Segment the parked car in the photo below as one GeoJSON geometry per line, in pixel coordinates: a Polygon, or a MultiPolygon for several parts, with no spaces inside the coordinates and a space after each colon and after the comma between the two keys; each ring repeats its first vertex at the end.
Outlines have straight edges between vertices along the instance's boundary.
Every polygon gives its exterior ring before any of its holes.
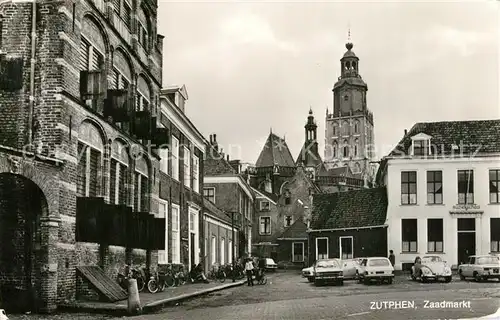
{"type": "Polygon", "coordinates": [[[467,264],[463,264],[459,266],[458,271],[461,280],[465,280],[467,278],[474,278],[478,283],[482,280],[488,280],[494,278],[500,280],[500,257],[492,255],[484,255],[478,256],[470,256],[467,264]]]}
{"type": "Polygon", "coordinates": [[[341,263],[339,259],[326,259],[324,260],[320,260],[315,263],[314,268],[314,281],[315,285],[319,285],[332,282],[339,285],[343,285],[343,272],[341,263]]]}
{"type": "Polygon", "coordinates": [[[343,272],[344,280],[349,280],[356,279],[357,277],[357,272],[360,265],[360,261],[356,258],[354,259],[347,259],[342,261],[343,268],[343,272]]]}
{"type": "Polygon", "coordinates": [[[411,276],[412,280],[420,280],[421,282],[425,282],[443,280],[448,283],[452,281],[452,272],[451,267],[447,265],[446,261],[443,261],[440,256],[425,256],[421,258],[420,263],[415,263],[411,270],[411,276]]]}
{"type": "Polygon", "coordinates": [[[314,282],[314,263],[312,266],[305,268],[302,269],[302,276],[308,279],[309,282],[314,282]]]}
{"type": "Polygon", "coordinates": [[[373,280],[380,282],[387,282],[388,284],[392,284],[394,276],[394,269],[391,263],[388,258],[382,257],[371,257],[363,259],[363,260],[358,270],[357,279],[361,283],[369,284],[373,280]]]}
{"type": "Polygon", "coordinates": [[[278,267],[278,266],[272,258],[264,258],[265,262],[264,260],[265,269],[269,271],[270,270],[275,271],[278,267]]]}

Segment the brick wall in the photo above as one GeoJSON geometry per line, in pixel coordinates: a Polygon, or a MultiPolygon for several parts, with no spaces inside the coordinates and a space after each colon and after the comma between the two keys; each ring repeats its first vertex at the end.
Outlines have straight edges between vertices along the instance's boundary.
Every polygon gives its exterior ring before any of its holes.
{"type": "MultiPolygon", "coordinates": [[[[216,263],[221,264],[221,239],[224,238],[225,239],[224,244],[225,247],[224,252],[224,263],[227,264],[231,262],[229,260],[231,247],[229,245],[229,241],[232,240],[232,233],[230,229],[230,225],[226,225],[227,228],[221,226],[206,220],[204,222],[204,232],[205,236],[204,243],[206,249],[204,258],[204,262],[205,270],[210,270],[215,262],[216,263]],[[212,237],[215,237],[216,241],[215,259],[213,259],[212,254],[212,237]]],[[[236,242],[233,241],[233,245],[235,245],[233,260],[238,258],[238,230],[235,230],[235,236],[236,242]]]]}

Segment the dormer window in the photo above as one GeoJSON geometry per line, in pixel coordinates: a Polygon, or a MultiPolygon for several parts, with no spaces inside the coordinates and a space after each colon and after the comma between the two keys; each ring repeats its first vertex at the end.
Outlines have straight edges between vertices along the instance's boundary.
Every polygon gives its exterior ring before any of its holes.
{"type": "Polygon", "coordinates": [[[414,156],[426,156],[431,155],[431,147],[430,143],[431,137],[423,133],[421,133],[411,138],[412,140],[411,155],[414,156]]]}

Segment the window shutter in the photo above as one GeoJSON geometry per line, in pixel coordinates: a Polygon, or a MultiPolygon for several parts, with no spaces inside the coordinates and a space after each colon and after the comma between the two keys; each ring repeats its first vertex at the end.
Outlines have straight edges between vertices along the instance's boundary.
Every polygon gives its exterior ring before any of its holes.
{"type": "Polygon", "coordinates": [[[120,13],[120,0],[113,0],[113,5],[114,9],[116,12],[120,13]]]}
{"type": "Polygon", "coordinates": [[[138,182],[139,178],[139,174],[137,173],[135,174],[134,189],[134,205],[135,211],[139,211],[140,209],[140,201],[139,203],[140,197],[138,193],[139,189],[139,184],[138,182]]]}
{"type": "Polygon", "coordinates": [[[124,165],[120,164],[119,181],[119,192],[118,194],[119,200],[118,200],[120,204],[126,204],[127,202],[127,191],[126,184],[128,180],[127,178],[128,176],[128,168],[124,165]]]}
{"type": "Polygon", "coordinates": [[[79,61],[79,65],[80,71],[84,71],[89,69],[89,61],[90,45],[83,39],[81,39],[80,48],[79,61]]]}
{"type": "Polygon", "coordinates": [[[130,5],[126,2],[124,2],[124,6],[123,15],[122,17],[126,25],[129,29],[130,31],[131,27],[131,10],[132,12],[130,5]]]}
{"type": "Polygon", "coordinates": [[[92,54],[91,69],[94,70],[101,70],[103,63],[103,57],[101,53],[94,49],[92,54]]]}
{"type": "Polygon", "coordinates": [[[110,202],[113,204],[117,203],[117,198],[118,196],[116,192],[116,178],[117,174],[119,174],[116,169],[117,160],[112,159],[110,165],[110,202]]]}
{"type": "Polygon", "coordinates": [[[86,176],[86,155],[87,147],[81,143],[78,143],[77,152],[78,161],[77,168],[77,195],[80,196],[85,196],[86,176]]]}
{"type": "Polygon", "coordinates": [[[147,211],[149,210],[148,201],[148,180],[145,176],[141,176],[141,211],[147,211]]]}
{"type": "Polygon", "coordinates": [[[90,172],[89,195],[90,197],[94,197],[98,196],[99,179],[100,157],[100,152],[96,150],[92,149],[90,149],[90,172]]]}

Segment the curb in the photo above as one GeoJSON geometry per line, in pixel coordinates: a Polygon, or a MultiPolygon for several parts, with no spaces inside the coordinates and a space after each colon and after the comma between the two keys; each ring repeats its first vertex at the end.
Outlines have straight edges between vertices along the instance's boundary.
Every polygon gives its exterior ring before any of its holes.
{"type": "MultiPolygon", "coordinates": [[[[159,300],[151,302],[142,306],[142,312],[139,314],[145,314],[154,312],[160,310],[164,307],[174,305],[177,303],[214,292],[235,287],[240,286],[246,283],[246,280],[241,280],[234,283],[232,282],[208,289],[196,291],[194,292],[159,300]]],[[[124,304],[116,305],[106,305],[102,306],[93,304],[91,302],[87,303],[83,302],[76,304],[66,304],[58,306],[58,311],[73,312],[80,312],[98,314],[104,314],[116,316],[129,316],[127,308],[127,302],[125,299],[124,304]]]]}

